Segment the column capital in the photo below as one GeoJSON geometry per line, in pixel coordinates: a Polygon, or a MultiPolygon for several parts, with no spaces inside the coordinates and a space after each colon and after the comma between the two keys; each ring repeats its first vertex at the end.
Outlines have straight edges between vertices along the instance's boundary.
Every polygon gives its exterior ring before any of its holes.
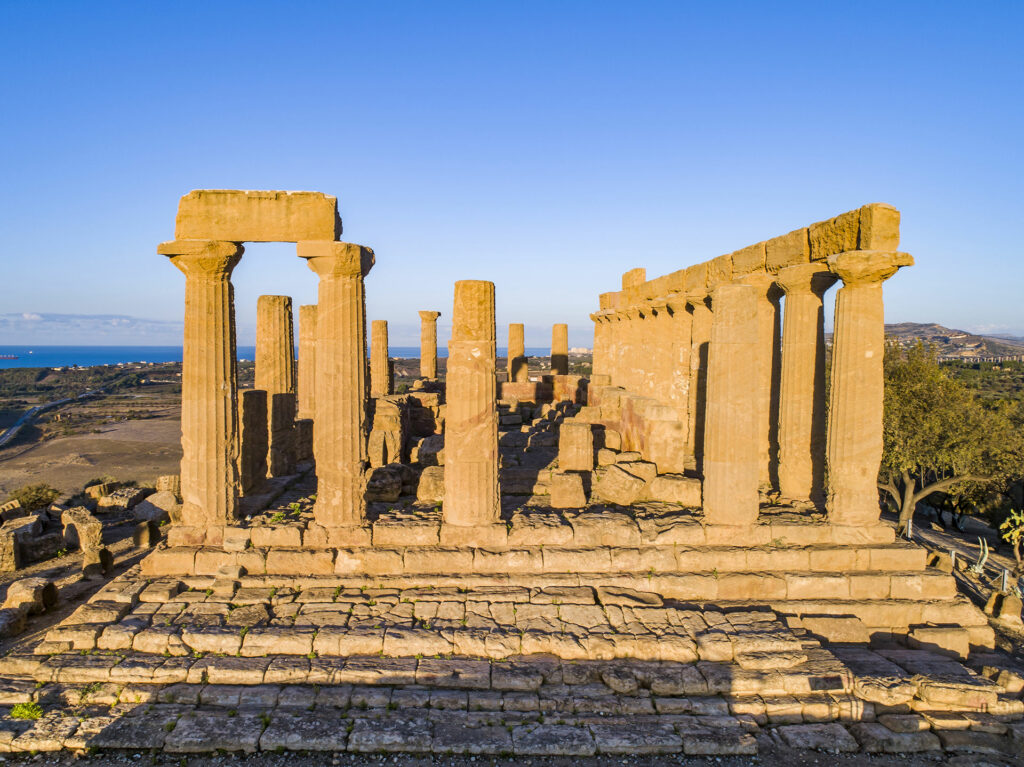
{"type": "Polygon", "coordinates": [[[686,312],[688,303],[686,295],[683,293],[678,292],[669,294],[664,298],[667,308],[675,314],[686,312]]]}
{"type": "Polygon", "coordinates": [[[157,249],[158,254],[168,256],[174,266],[188,276],[195,277],[208,277],[214,279],[228,278],[240,259],[245,248],[239,243],[211,240],[177,240],[161,243],[157,249]]]}
{"type": "Polygon", "coordinates": [[[434,311],[422,310],[418,312],[422,321],[431,322],[436,321],[441,314],[442,313],[438,311],[434,311]]]}
{"type": "Polygon", "coordinates": [[[686,293],[685,299],[687,304],[694,308],[701,307],[708,309],[707,299],[709,298],[709,294],[705,291],[691,291],[686,293]]]}
{"type": "Polygon", "coordinates": [[[302,241],[297,243],[297,252],[299,257],[307,259],[309,267],[322,278],[333,276],[365,277],[372,268],[375,262],[374,251],[368,247],[351,243],[331,241],[302,241]]]}
{"type": "Polygon", "coordinates": [[[657,314],[662,316],[669,308],[668,297],[658,297],[648,301],[647,306],[657,314]]]}
{"type": "Polygon", "coordinates": [[[763,272],[752,273],[741,276],[735,280],[735,284],[746,285],[752,286],[759,291],[760,295],[766,296],[771,300],[775,301],[782,297],[783,291],[777,283],[776,275],[763,272]]]}
{"type": "Polygon", "coordinates": [[[901,267],[914,265],[914,259],[910,254],[896,251],[857,250],[844,252],[830,256],[827,260],[829,269],[843,280],[844,286],[862,286],[879,284],[893,275],[901,267]]]}
{"type": "Polygon", "coordinates": [[[812,293],[820,297],[836,282],[838,276],[819,262],[813,262],[781,268],[775,275],[777,284],[788,294],[807,293],[812,293]]]}

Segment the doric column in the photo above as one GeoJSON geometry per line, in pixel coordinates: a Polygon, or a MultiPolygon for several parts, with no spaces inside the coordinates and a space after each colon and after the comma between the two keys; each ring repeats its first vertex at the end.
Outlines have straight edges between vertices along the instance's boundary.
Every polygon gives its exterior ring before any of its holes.
{"type": "Polygon", "coordinates": [[[684,295],[676,293],[667,296],[666,305],[671,314],[669,320],[672,342],[670,351],[671,357],[671,373],[669,381],[669,401],[676,410],[680,421],[685,427],[685,433],[689,435],[691,415],[690,404],[690,367],[692,343],[692,322],[693,318],[684,295]]]}
{"type": "Polygon", "coordinates": [[[388,328],[387,320],[373,320],[371,327],[370,373],[370,396],[374,398],[389,396],[392,392],[389,359],[388,328]]]}
{"type": "Polygon", "coordinates": [[[265,295],[258,297],[255,362],[255,388],[267,392],[269,434],[267,464],[269,476],[276,477],[288,475],[294,471],[294,443],[291,425],[296,417],[293,409],[295,386],[294,345],[292,299],[288,296],[265,295]],[[293,395],[289,397],[275,397],[281,394],[293,395]]]}
{"type": "Polygon", "coordinates": [[[257,389],[238,391],[238,417],[239,439],[238,469],[241,494],[245,495],[258,492],[264,484],[267,476],[268,442],[268,415],[267,392],[257,389]]]}
{"type": "Polygon", "coordinates": [[[425,311],[419,311],[421,322],[420,377],[429,380],[437,380],[437,320],[440,315],[438,311],[425,311]]]}
{"type": "Polygon", "coordinates": [[[638,393],[666,404],[671,404],[672,352],[673,343],[671,317],[666,298],[657,298],[648,302],[644,309],[645,318],[642,322],[644,334],[648,339],[650,354],[648,362],[641,371],[642,378],[638,393]]]}
{"type": "Polygon", "coordinates": [[[507,358],[508,382],[529,382],[528,360],[525,354],[525,348],[524,325],[520,323],[510,323],[509,328],[507,358]]]}
{"type": "Polygon", "coordinates": [[[755,357],[755,376],[753,388],[757,398],[755,417],[760,486],[768,490],[776,489],[778,481],[778,437],[779,381],[781,365],[781,334],[779,301],[783,292],[776,286],[774,276],[763,272],[743,276],[739,281],[755,288],[757,333],[755,357]]]}
{"type": "Polygon", "coordinates": [[[237,379],[233,294],[230,276],[244,249],[238,243],[204,240],[180,240],[160,244],[158,253],[169,256],[173,264],[186,275],[181,419],[183,455],[181,465],[182,522],[184,526],[200,527],[231,524],[237,518],[239,489],[237,464],[238,446],[238,429],[236,405],[237,379]]]}
{"type": "Polygon", "coordinates": [[[706,293],[687,293],[686,302],[690,308],[691,320],[691,343],[689,375],[688,401],[690,417],[689,424],[689,450],[693,455],[697,471],[701,472],[704,449],[705,404],[707,387],[708,348],[711,332],[712,314],[707,301],[706,293]]]}
{"type": "Polygon", "coordinates": [[[553,324],[551,355],[551,372],[555,375],[568,375],[568,347],[567,324],[560,324],[553,324]]]}
{"type": "Polygon", "coordinates": [[[608,361],[610,342],[611,325],[605,312],[601,311],[589,315],[594,324],[594,336],[592,358],[592,375],[610,374],[608,361]]]}
{"type": "Polygon", "coordinates": [[[316,349],[317,305],[299,306],[299,348],[298,371],[298,419],[313,419],[315,411],[316,349]]]}
{"type": "Polygon", "coordinates": [[[779,414],[779,491],[784,498],[823,504],[824,496],[826,389],[823,307],[823,295],[836,280],[836,276],[820,263],[806,263],[783,268],[776,275],[777,284],[785,291],[779,414]]]}
{"type": "Polygon", "coordinates": [[[643,349],[645,340],[641,326],[644,315],[639,307],[633,306],[624,310],[625,319],[622,326],[625,343],[621,360],[620,375],[624,382],[619,384],[632,393],[639,393],[643,373],[640,365],[644,359],[643,349]]]}
{"type": "Polygon", "coordinates": [[[491,526],[500,520],[495,366],[496,356],[494,314],[494,284],[486,281],[457,281],[455,285],[452,335],[449,344],[446,397],[445,450],[445,489],[443,516],[445,524],[459,526],[491,526]]]}
{"type": "Polygon", "coordinates": [[[605,359],[606,372],[610,377],[611,384],[622,387],[621,372],[621,364],[623,340],[623,316],[616,310],[610,310],[604,319],[609,325],[607,333],[608,344],[605,359]]]}
{"type": "Polygon", "coordinates": [[[362,525],[365,521],[365,487],[367,406],[364,278],[375,262],[371,248],[348,243],[328,241],[298,242],[298,253],[319,276],[317,331],[317,374],[315,392],[314,456],[317,464],[318,487],[314,513],[317,523],[326,527],[362,525]]]}
{"type": "Polygon", "coordinates": [[[830,522],[837,525],[865,526],[876,524],[879,516],[877,481],[882,452],[884,321],[882,283],[901,267],[914,264],[912,257],[904,252],[866,251],[847,251],[828,258],[828,266],[844,282],[836,297],[827,444],[828,468],[828,492],[827,509],[830,522]]]}
{"type": "Polygon", "coordinates": [[[759,509],[758,483],[759,479],[755,421],[757,406],[754,379],[756,367],[757,323],[756,290],[749,285],[724,283],[712,291],[713,317],[709,347],[705,436],[703,463],[703,505],[706,524],[720,525],[750,525],[756,522],[759,509]]]}

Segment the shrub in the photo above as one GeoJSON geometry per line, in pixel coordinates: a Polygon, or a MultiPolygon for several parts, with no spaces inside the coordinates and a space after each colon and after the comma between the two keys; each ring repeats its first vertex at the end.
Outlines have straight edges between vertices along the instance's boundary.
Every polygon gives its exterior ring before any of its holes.
{"type": "Polygon", "coordinates": [[[46,507],[58,497],[59,491],[44,483],[27,485],[14,491],[10,494],[9,500],[17,500],[23,509],[30,511],[46,507]]]}
{"type": "Polygon", "coordinates": [[[35,702],[19,703],[13,706],[10,713],[11,718],[15,719],[30,720],[38,720],[43,714],[41,707],[35,702]]]}

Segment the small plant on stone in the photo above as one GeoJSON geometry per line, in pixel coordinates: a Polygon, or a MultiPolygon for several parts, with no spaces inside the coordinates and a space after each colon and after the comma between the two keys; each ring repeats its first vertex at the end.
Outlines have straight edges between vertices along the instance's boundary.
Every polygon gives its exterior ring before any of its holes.
{"type": "Polygon", "coordinates": [[[31,701],[15,704],[12,708],[10,713],[11,719],[30,720],[37,720],[42,717],[43,712],[38,703],[31,701]]]}
{"type": "Polygon", "coordinates": [[[277,524],[283,522],[285,519],[285,513],[280,511],[273,514],[269,519],[270,524],[277,524]]]}
{"type": "Polygon", "coordinates": [[[712,577],[716,579],[716,580],[719,578],[719,574],[716,566],[711,572],[712,577]]]}
{"type": "Polygon", "coordinates": [[[1024,547],[1024,511],[1020,511],[1011,509],[1006,519],[999,528],[1002,539],[1010,544],[1015,560],[1017,573],[1024,571],[1024,562],[1022,562],[1022,547],[1024,547]]]}

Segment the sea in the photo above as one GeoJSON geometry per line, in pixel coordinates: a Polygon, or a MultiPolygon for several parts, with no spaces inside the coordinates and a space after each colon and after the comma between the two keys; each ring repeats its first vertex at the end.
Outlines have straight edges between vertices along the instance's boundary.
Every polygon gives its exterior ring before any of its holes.
{"type": "MultiPolygon", "coordinates": [[[[14,355],[17,359],[0,359],[0,369],[14,368],[61,367],[83,367],[145,362],[154,363],[182,361],[182,346],[10,346],[0,345],[0,357],[14,355]]],[[[419,358],[419,347],[392,346],[389,350],[391,358],[419,358]]],[[[238,346],[237,351],[239,360],[253,360],[255,353],[255,346],[238,346]]],[[[533,347],[525,349],[528,356],[547,357],[551,350],[545,348],[533,347]]],[[[447,352],[443,345],[439,344],[438,357],[447,357],[447,352]]],[[[499,347],[497,353],[499,357],[504,357],[508,349],[499,347]]]]}

